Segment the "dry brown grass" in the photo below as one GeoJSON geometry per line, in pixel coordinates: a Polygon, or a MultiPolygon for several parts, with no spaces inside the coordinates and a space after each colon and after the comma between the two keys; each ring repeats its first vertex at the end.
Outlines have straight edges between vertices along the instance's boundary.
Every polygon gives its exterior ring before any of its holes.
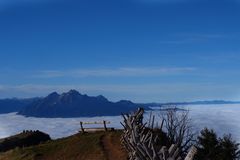
{"type": "Polygon", "coordinates": [[[122,160],[127,159],[126,154],[122,147],[121,148],[120,139],[121,131],[114,131],[112,132],[100,132],[81,134],[80,133],[69,137],[56,140],[50,141],[46,143],[35,146],[24,148],[17,148],[13,150],[9,151],[5,153],[0,153],[0,160],[122,160]]]}

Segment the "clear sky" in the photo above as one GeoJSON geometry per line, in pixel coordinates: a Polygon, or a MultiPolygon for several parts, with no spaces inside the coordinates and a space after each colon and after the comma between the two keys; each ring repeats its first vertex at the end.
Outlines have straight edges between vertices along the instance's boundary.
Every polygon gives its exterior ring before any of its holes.
{"type": "Polygon", "coordinates": [[[232,100],[240,100],[240,0],[0,0],[0,98],[44,96],[53,91],[63,92],[73,88],[90,95],[97,95],[101,94],[114,101],[122,99],[129,99],[135,102],[153,102],[186,101],[219,99],[232,100]]]}

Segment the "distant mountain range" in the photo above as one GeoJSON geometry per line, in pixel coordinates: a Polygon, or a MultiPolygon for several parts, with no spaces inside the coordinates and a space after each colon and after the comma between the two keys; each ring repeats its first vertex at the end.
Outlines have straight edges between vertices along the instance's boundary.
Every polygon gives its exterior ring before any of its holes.
{"type": "Polygon", "coordinates": [[[167,103],[134,103],[130,101],[123,100],[116,102],[112,102],[108,100],[108,99],[101,95],[95,97],[81,94],[75,90],[70,90],[69,92],[60,94],[54,92],[45,97],[41,98],[17,99],[18,98],[8,99],[4,99],[0,100],[0,114],[3,113],[17,112],[17,114],[26,116],[37,117],[66,117],[101,116],[107,116],[120,115],[120,114],[136,110],[139,107],[144,107],[147,111],[151,107],[157,107],[173,105],[177,106],[178,105],[195,105],[202,104],[200,105],[219,104],[236,104],[240,103],[240,101],[225,101],[221,100],[207,101],[183,102],[167,103]]]}
{"type": "Polygon", "coordinates": [[[1,99],[0,102],[0,113],[6,113],[17,112],[24,108],[26,106],[34,102],[35,101],[39,100],[39,98],[35,98],[23,99],[11,98],[13,99],[1,99]]]}
{"type": "Polygon", "coordinates": [[[116,103],[108,101],[105,97],[101,95],[96,97],[91,97],[87,95],[81,95],[78,91],[74,90],[70,90],[69,92],[61,94],[54,92],[50,94],[46,97],[33,102],[28,105],[19,111],[18,114],[26,116],[41,117],[73,117],[92,116],[96,116],[119,115],[122,113],[128,112],[136,110],[138,106],[130,101],[122,100],[116,103]]]}
{"type": "Polygon", "coordinates": [[[177,102],[161,103],[141,103],[143,104],[139,103],[138,105],[146,107],[146,106],[149,107],[155,107],[168,106],[187,105],[212,105],[216,104],[214,105],[219,104],[240,104],[240,101],[231,101],[217,100],[213,100],[211,101],[202,101],[186,102],[177,102]]]}

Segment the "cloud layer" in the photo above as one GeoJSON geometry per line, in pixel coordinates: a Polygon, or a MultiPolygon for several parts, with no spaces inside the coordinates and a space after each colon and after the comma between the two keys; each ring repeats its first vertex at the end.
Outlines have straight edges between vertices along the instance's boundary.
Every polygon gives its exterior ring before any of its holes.
{"type": "Polygon", "coordinates": [[[34,75],[34,77],[41,78],[46,78],[67,77],[125,77],[129,77],[154,76],[158,76],[182,74],[192,72],[196,70],[196,68],[190,67],[148,67],[150,68],[144,67],[140,68],[126,67],[121,67],[123,68],[107,69],[80,69],[64,70],[53,70],[41,71],[36,75],[34,75]]]}
{"type": "MultiPolygon", "coordinates": [[[[30,130],[40,130],[45,132],[49,134],[53,138],[58,138],[68,136],[74,134],[78,132],[80,128],[79,123],[81,121],[87,122],[98,121],[106,120],[112,122],[108,127],[122,128],[119,122],[123,119],[119,116],[94,117],[76,118],[34,118],[30,117],[28,118],[12,113],[10,114],[0,114],[0,138],[6,137],[20,132],[27,129],[30,130]]],[[[183,107],[190,110],[190,116],[193,121],[193,125],[196,131],[198,131],[205,127],[213,128],[219,135],[231,133],[236,140],[240,143],[240,118],[239,120],[240,109],[239,104],[235,105],[201,105],[187,106],[183,107]]],[[[149,114],[148,112],[144,119],[148,121],[149,114]]],[[[99,125],[95,126],[93,125],[89,125],[85,127],[99,127],[99,125]]],[[[154,114],[159,115],[159,112],[154,112],[154,114]]]]}
{"type": "Polygon", "coordinates": [[[160,41],[161,44],[170,44],[174,45],[191,44],[208,43],[212,43],[221,40],[226,40],[226,41],[230,40],[234,40],[238,39],[238,37],[239,33],[233,33],[235,34],[229,33],[230,34],[224,33],[177,33],[179,34],[170,35],[164,40],[160,41]]]}

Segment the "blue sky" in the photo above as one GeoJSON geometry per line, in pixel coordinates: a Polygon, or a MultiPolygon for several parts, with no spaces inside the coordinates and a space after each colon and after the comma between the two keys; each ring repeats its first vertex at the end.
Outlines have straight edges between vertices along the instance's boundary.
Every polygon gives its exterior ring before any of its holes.
{"type": "Polygon", "coordinates": [[[44,96],[53,91],[63,92],[73,88],[90,95],[97,95],[102,94],[112,100],[128,99],[138,102],[153,102],[186,101],[220,99],[231,100],[240,100],[240,19],[240,1],[236,0],[133,0],[47,0],[1,0],[0,6],[0,98],[44,96]]]}

